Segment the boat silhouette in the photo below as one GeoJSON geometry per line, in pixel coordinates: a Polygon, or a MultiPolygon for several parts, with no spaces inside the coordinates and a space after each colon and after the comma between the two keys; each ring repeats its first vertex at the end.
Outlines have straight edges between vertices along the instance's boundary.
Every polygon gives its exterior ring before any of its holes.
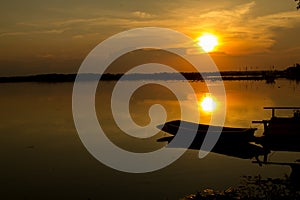
{"type": "MultiPolygon", "coordinates": [[[[219,139],[214,147],[213,146],[212,152],[233,157],[245,159],[250,159],[254,157],[258,160],[258,156],[266,154],[265,149],[261,146],[255,144],[256,137],[253,135],[257,128],[245,128],[223,127],[211,126],[213,131],[215,127],[218,130],[222,130],[219,139]]],[[[197,124],[190,122],[178,120],[168,122],[163,125],[158,126],[158,128],[171,135],[160,138],[156,141],[161,142],[166,142],[170,143],[177,133],[179,129],[183,130],[183,134],[188,134],[194,132],[190,127],[198,126],[197,133],[189,149],[193,149],[198,150],[200,149],[208,130],[209,125],[197,124]]],[[[215,134],[212,130],[211,134],[215,134]]],[[[181,148],[180,146],[176,146],[177,148],[181,148]]]]}
{"type": "Polygon", "coordinates": [[[198,127],[196,136],[189,148],[199,150],[201,147],[209,127],[214,127],[218,130],[222,130],[219,139],[214,147],[213,146],[212,152],[237,158],[248,159],[255,157],[258,163],[262,166],[262,161],[260,161],[259,156],[263,156],[264,163],[268,163],[268,154],[272,151],[277,151],[300,152],[300,110],[299,112],[300,107],[265,107],[264,109],[272,109],[272,116],[269,120],[253,121],[253,123],[260,123],[264,124],[264,132],[262,136],[255,136],[254,134],[257,129],[255,128],[246,128],[224,127],[211,126],[203,124],[195,124],[195,123],[178,120],[168,122],[163,125],[158,126],[158,128],[171,135],[156,140],[159,142],[166,142],[170,143],[177,133],[179,129],[183,130],[183,134],[188,134],[194,131],[189,127],[198,127]],[[294,110],[294,115],[290,117],[281,117],[275,116],[275,109],[285,109],[294,110]]]}

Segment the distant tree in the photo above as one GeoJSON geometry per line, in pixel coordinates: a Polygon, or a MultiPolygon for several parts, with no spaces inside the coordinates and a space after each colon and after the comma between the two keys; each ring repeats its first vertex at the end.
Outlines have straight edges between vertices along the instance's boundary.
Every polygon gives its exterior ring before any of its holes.
{"type": "Polygon", "coordinates": [[[298,63],[297,62],[294,66],[290,67],[285,70],[286,77],[290,79],[295,79],[300,80],[300,64],[298,63]]]}

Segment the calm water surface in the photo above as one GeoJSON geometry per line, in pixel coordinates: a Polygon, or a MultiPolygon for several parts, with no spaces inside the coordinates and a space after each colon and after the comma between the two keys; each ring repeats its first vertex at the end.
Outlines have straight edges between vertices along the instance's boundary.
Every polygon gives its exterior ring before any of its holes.
{"type": "MultiPolygon", "coordinates": [[[[198,159],[198,151],[188,150],[181,158],[171,165],[159,171],[143,174],[130,174],[116,171],[105,166],[92,157],[87,151],[81,142],[77,134],[72,117],[72,83],[45,84],[35,83],[13,83],[9,84],[0,84],[1,121],[0,126],[0,162],[1,168],[0,176],[1,198],[10,199],[149,199],[178,199],[186,195],[206,188],[210,188],[222,190],[239,183],[241,175],[256,175],[260,174],[265,177],[282,177],[290,172],[290,168],[286,166],[259,166],[251,163],[251,160],[244,160],[211,153],[203,159],[198,159]]],[[[227,96],[227,113],[225,125],[237,127],[258,127],[257,134],[261,134],[264,128],[260,125],[250,123],[253,120],[269,119],[271,112],[262,110],[262,106],[300,106],[300,85],[288,80],[277,80],[275,84],[267,84],[263,81],[225,81],[227,96]]],[[[124,134],[114,123],[109,107],[110,94],[115,82],[101,82],[96,98],[96,106],[98,118],[109,138],[120,147],[134,152],[146,152],[161,148],[164,144],[155,141],[165,134],[161,132],[151,138],[143,140],[135,139],[124,134]]],[[[156,85],[142,87],[131,98],[130,109],[132,117],[138,125],[146,125],[149,121],[148,110],[151,105],[158,103],[165,106],[168,113],[168,120],[180,118],[178,103],[172,93],[165,89],[156,85]]],[[[270,159],[274,161],[292,162],[300,158],[300,153],[282,152],[272,152],[270,159]]],[[[210,114],[195,108],[189,106],[189,94],[183,104],[192,113],[197,109],[201,111],[201,122],[209,124],[210,114]]],[[[200,99],[208,91],[203,82],[190,82],[200,99]]],[[[170,81],[168,83],[180,86],[181,81],[170,81]]],[[[292,113],[283,111],[277,115],[288,115],[292,113]]]]}

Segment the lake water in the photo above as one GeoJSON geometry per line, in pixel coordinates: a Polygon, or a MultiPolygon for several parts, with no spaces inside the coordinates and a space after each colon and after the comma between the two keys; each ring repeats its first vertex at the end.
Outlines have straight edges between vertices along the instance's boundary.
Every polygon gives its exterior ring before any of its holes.
{"type": "MultiPolygon", "coordinates": [[[[158,171],[142,174],[131,174],[114,170],[102,164],[87,151],[79,138],[73,121],[72,110],[72,83],[10,83],[8,84],[0,84],[1,121],[0,126],[0,162],[1,168],[0,176],[1,198],[6,199],[137,199],[153,200],[178,199],[188,194],[207,188],[221,190],[239,184],[242,175],[261,175],[265,177],[283,177],[291,171],[288,166],[259,166],[248,160],[239,159],[212,153],[202,159],[198,159],[198,150],[187,150],[183,156],[171,165],[158,171]]],[[[275,84],[267,84],[263,81],[224,81],[227,97],[227,112],[225,126],[242,127],[258,127],[257,134],[261,134],[264,126],[257,124],[251,124],[252,120],[270,119],[271,111],[262,110],[264,106],[300,106],[300,86],[296,82],[283,79],[278,79],[275,84]]],[[[99,121],[109,138],[116,144],[124,149],[137,152],[147,152],[160,148],[165,144],[156,142],[156,139],[165,134],[161,132],[151,138],[142,140],[133,138],[123,134],[113,121],[109,104],[110,93],[116,82],[111,81],[101,82],[96,98],[96,108],[99,121]]],[[[131,115],[137,124],[144,125],[149,122],[148,111],[149,107],[155,103],[163,104],[168,112],[168,120],[179,119],[180,115],[178,104],[172,93],[156,85],[146,86],[135,93],[131,100],[130,107],[131,115]]],[[[300,158],[300,153],[284,152],[271,152],[270,161],[292,162],[300,158]]],[[[183,104],[193,113],[196,109],[200,109],[201,114],[200,119],[202,123],[209,123],[210,114],[204,112],[198,107],[189,107],[189,96],[183,104]]],[[[204,82],[190,82],[200,98],[208,92],[204,82]]],[[[181,81],[168,81],[168,83],[180,87],[182,83],[181,81]]],[[[289,112],[281,111],[278,115],[289,115],[289,112]]]]}

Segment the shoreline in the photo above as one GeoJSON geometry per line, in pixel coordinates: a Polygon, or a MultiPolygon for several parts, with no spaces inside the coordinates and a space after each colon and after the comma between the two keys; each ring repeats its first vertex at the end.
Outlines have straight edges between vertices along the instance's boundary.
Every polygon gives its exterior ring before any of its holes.
{"type": "MultiPolygon", "coordinates": [[[[123,80],[133,81],[142,80],[181,80],[200,81],[209,80],[216,81],[221,80],[225,81],[227,80],[231,81],[240,80],[258,80],[256,81],[264,80],[268,83],[273,83],[276,79],[281,78],[292,80],[300,80],[300,76],[291,76],[291,73],[287,73],[285,69],[282,71],[237,71],[219,72],[221,73],[213,72],[205,72],[201,74],[196,72],[165,73],[143,74],[142,73],[136,74],[124,74],[126,75],[120,73],[116,74],[112,74],[108,73],[102,75],[100,74],[55,74],[57,73],[47,74],[32,75],[22,76],[14,76],[0,77],[0,83],[28,82],[48,82],[52,83],[59,82],[74,82],[76,79],[82,81],[118,81],[122,77],[123,80]]],[[[296,75],[293,72],[292,75],[296,75]]]]}

